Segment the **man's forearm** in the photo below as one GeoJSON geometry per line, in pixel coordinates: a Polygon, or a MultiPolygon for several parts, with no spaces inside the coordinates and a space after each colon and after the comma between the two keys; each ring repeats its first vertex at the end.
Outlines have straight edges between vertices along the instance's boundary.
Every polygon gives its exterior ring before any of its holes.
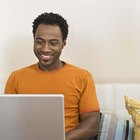
{"type": "Polygon", "coordinates": [[[95,116],[95,118],[91,117],[89,117],[86,119],[82,120],[78,126],[74,129],[66,133],[66,140],[89,140],[89,138],[96,136],[98,132],[99,124],[99,122],[100,118],[99,120],[99,116],[98,112],[95,116]]]}
{"type": "Polygon", "coordinates": [[[97,132],[93,132],[93,130],[88,129],[90,130],[84,130],[77,128],[67,133],[66,134],[66,140],[89,140],[89,138],[96,136],[97,132]]]}

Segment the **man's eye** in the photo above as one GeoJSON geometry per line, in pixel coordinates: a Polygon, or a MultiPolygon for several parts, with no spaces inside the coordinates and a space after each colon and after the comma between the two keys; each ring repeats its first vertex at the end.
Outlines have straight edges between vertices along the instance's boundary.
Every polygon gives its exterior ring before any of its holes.
{"type": "Polygon", "coordinates": [[[57,46],[59,44],[56,42],[50,42],[51,46],[57,46]]]}
{"type": "Polygon", "coordinates": [[[36,39],[35,44],[40,45],[44,45],[44,42],[39,40],[37,40],[36,39]]]}

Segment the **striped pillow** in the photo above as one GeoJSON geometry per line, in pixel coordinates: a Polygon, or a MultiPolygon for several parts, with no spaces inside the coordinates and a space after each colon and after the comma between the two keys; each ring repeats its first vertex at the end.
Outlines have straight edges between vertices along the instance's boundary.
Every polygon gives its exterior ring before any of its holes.
{"type": "Polygon", "coordinates": [[[90,140],[133,140],[133,122],[129,120],[119,119],[116,118],[111,115],[105,113],[101,113],[101,117],[100,122],[99,132],[97,136],[90,140]]]}

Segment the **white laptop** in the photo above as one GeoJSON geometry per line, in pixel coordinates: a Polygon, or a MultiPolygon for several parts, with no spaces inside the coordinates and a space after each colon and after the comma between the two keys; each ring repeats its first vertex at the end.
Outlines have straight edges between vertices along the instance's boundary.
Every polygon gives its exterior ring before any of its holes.
{"type": "Polygon", "coordinates": [[[18,94],[16,95],[0,95],[0,139],[3,140],[63,140],[65,139],[64,124],[64,99],[63,95],[57,94],[27,94],[18,94]]]}

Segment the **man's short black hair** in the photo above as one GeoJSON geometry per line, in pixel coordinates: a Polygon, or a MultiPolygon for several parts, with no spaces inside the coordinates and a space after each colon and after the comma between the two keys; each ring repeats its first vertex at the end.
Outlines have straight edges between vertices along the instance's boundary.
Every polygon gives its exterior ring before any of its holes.
{"type": "Polygon", "coordinates": [[[36,18],[33,22],[33,26],[32,24],[33,29],[32,32],[33,32],[33,36],[35,37],[35,33],[37,29],[37,27],[41,24],[57,25],[58,25],[61,31],[62,35],[62,37],[63,41],[67,39],[68,33],[68,26],[67,22],[61,15],[50,12],[52,13],[50,13],[44,12],[46,13],[43,13],[36,18]]]}

